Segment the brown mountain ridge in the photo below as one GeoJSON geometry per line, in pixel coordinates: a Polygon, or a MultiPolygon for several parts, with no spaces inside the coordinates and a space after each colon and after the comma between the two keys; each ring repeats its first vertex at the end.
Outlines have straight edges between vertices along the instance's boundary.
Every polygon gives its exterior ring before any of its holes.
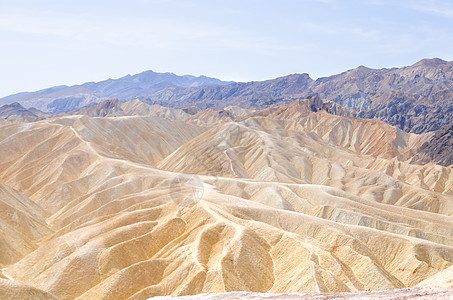
{"type": "Polygon", "coordinates": [[[70,87],[56,87],[33,93],[23,93],[6,97],[1,101],[6,104],[16,101],[27,108],[36,107],[44,111],[62,113],[86,108],[109,99],[118,99],[124,101],[138,98],[146,102],[172,108],[181,108],[196,107],[197,111],[209,109],[220,110],[233,105],[248,109],[261,109],[271,106],[287,104],[296,99],[317,95],[322,99],[331,101],[355,113],[358,117],[379,119],[408,132],[420,133],[434,131],[452,123],[453,109],[453,63],[436,58],[422,60],[410,66],[395,68],[372,69],[363,66],[335,75],[314,80],[307,74],[294,74],[270,80],[241,83],[224,82],[208,77],[178,76],[167,73],[144,72],[133,76],[126,76],[117,80],[110,80],[70,87]]]}

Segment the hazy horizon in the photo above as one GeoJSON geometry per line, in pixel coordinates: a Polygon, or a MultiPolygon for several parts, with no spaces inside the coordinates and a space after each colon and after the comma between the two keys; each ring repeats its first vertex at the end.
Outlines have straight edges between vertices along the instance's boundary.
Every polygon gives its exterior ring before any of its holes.
{"type": "Polygon", "coordinates": [[[169,72],[179,75],[203,75],[227,81],[259,81],[297,73],[308,73],[313,79],[333,75],[362,65],[372,68],[387,68],[411,65],[423,59],[436,57],[449,61],[453,60],[453,55],[450,51],[453,47],[453,4],[447,1],[356,1],[320,0],[288,1],[231,1],[227,3],[212,1],[186,1],[154,0],[76,2],[48,0],[39,2],[0,0],[0,34],[3,58],[1,77],[0,97],[27,91],[34,91],[60,85],[73,85],[136,74],[148,70],[164,73],[169,72]]]}

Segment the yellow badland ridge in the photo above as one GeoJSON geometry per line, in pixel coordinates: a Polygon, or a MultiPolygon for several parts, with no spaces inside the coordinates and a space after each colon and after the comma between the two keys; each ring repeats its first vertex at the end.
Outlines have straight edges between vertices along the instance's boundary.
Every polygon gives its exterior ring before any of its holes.
{"type": "Polygon", "coordinates": [[[66,115],[31,123],[0,123],[0,264],[0,297],[25,297],[27,291],[41,299],[145,299],[155,296],[243,291],[269,293],[320,292],[325,293],[379,290],[420,286],[440,286],[452,288],[453,246],[453,169],[431,163],[421,165],[410,162],[419,147],[431,138],[431,134],[409,134],[380,121],[336,116],[321,111],[313,112],[305,99],[288,104],[259,112],[232,107],[221,111],[208,110],[194,115],[136,102],[119,103],[122,113],[117,116],[66,115]]]}

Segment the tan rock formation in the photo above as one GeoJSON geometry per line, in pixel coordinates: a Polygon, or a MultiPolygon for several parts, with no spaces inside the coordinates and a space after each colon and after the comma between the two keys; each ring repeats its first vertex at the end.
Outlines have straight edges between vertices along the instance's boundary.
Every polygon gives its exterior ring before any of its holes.
{"type": "Polygon", "coordinates": [[[28,226],[42,234],[23,237],[31,246],[17,253],[18,261],[5,261],[5,274],[19,282],[64,299],[142,299],[162,295],[184,295],[238,291],[278,293],[307,292],[349,292],[411,287],[446,276],[453,265],[453,177],[451,167],[410,164],[414,150],[431,136],[405,133],[379,121],[340,117],[308,110],[301,101],[263,113],[237,112],[230,120],[216,118],[213,111],[198,114],[202,120],[174,121],[158,117],[107,117],[69,116],[31,123],[0,125],[0,180],[19,192],[9,190],[13,199],[30,197],[21,209],[27,213],[28,226]]]}
{"type": "Polygon", "coordinates": [[[168,300],[172,299],[185,300],[196,300],[194,299],[207,300],[241,300],[245,299],[256,300],[260,299],[279,300],[322,299],[320,300],[332,299],[361,299],[365,300],[372,299],[378,299],[382,300],[387,299],[406,299],[429,300],[437,300],[450,299],[453,295],[453,290],[438,288],[407,288],[403,289],[396,289],[380,291],[370,291],[350,293],[302,293],[280,294],[271,294],[247,292],[234,292],[214,294],[206,294],[191,296],[182,296],[178,297],[168,296],[162,296],[153,298],[153,300],[168,300]]]}
{"type": "Polygon", "coordinates": [[[422,287],[442,287],[449,288],[453,290],[453,267],[449,267],[449,268],[442,270],[444,271],[439,272],[428,278],[419,283],[417,286],[422,287]]]}
{"type": "Polygon", "coordinates": [[[159,117],[172,120],[184,120],[190,117],[190,115],[181,109],[170,108],[155,104],[156,105],[150,105],[139,100],[132,100],[125,102],[121,102],[117,100],[107,100],[89,108],[79,110],[61,115],[86,115],[92,117],[108,117],[131,116],[144,116],[159,117]]]}
{"type": "Polygon", "coordinates": [[[5,280],[0,278],[0,299],[12,299],[35,300],[37,299],[42,300],[58,300],[58,298],[50,294],[36,288],[13,281],[9,280],[5,280]]]}
{"type": "Polygon", "coordinates": [[[48,227],[45,221],[46,213],[35,203],[20,193],[0,182],[0,266],[4,266],[15,262],[37,248],[40,241],[51,234],[51,230],[48,227]]]}

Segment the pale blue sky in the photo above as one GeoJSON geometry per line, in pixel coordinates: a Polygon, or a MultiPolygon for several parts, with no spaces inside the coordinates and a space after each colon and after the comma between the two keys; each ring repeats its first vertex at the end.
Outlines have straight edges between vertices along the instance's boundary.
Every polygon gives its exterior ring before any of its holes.
{"type": "Polygon", "coordinates": [[[148,70],[198,75],[202,74],[226,80],[245,81],[269,79],[293,73],[309,73],[312,78],[331,75],[362,65],[377,68],[410,65],[423,58],[436,57],[453,61],[453,1],[426,0],[400,1],[378,0],[349,1],[331,0],[289,0],[269,1],[247,0],[238,1],[188,0],[69,1],[65,0],[0,0],[0,97],[22,91],[30,91],[62,84],[68,85],[119,77],[148,70]]]}

